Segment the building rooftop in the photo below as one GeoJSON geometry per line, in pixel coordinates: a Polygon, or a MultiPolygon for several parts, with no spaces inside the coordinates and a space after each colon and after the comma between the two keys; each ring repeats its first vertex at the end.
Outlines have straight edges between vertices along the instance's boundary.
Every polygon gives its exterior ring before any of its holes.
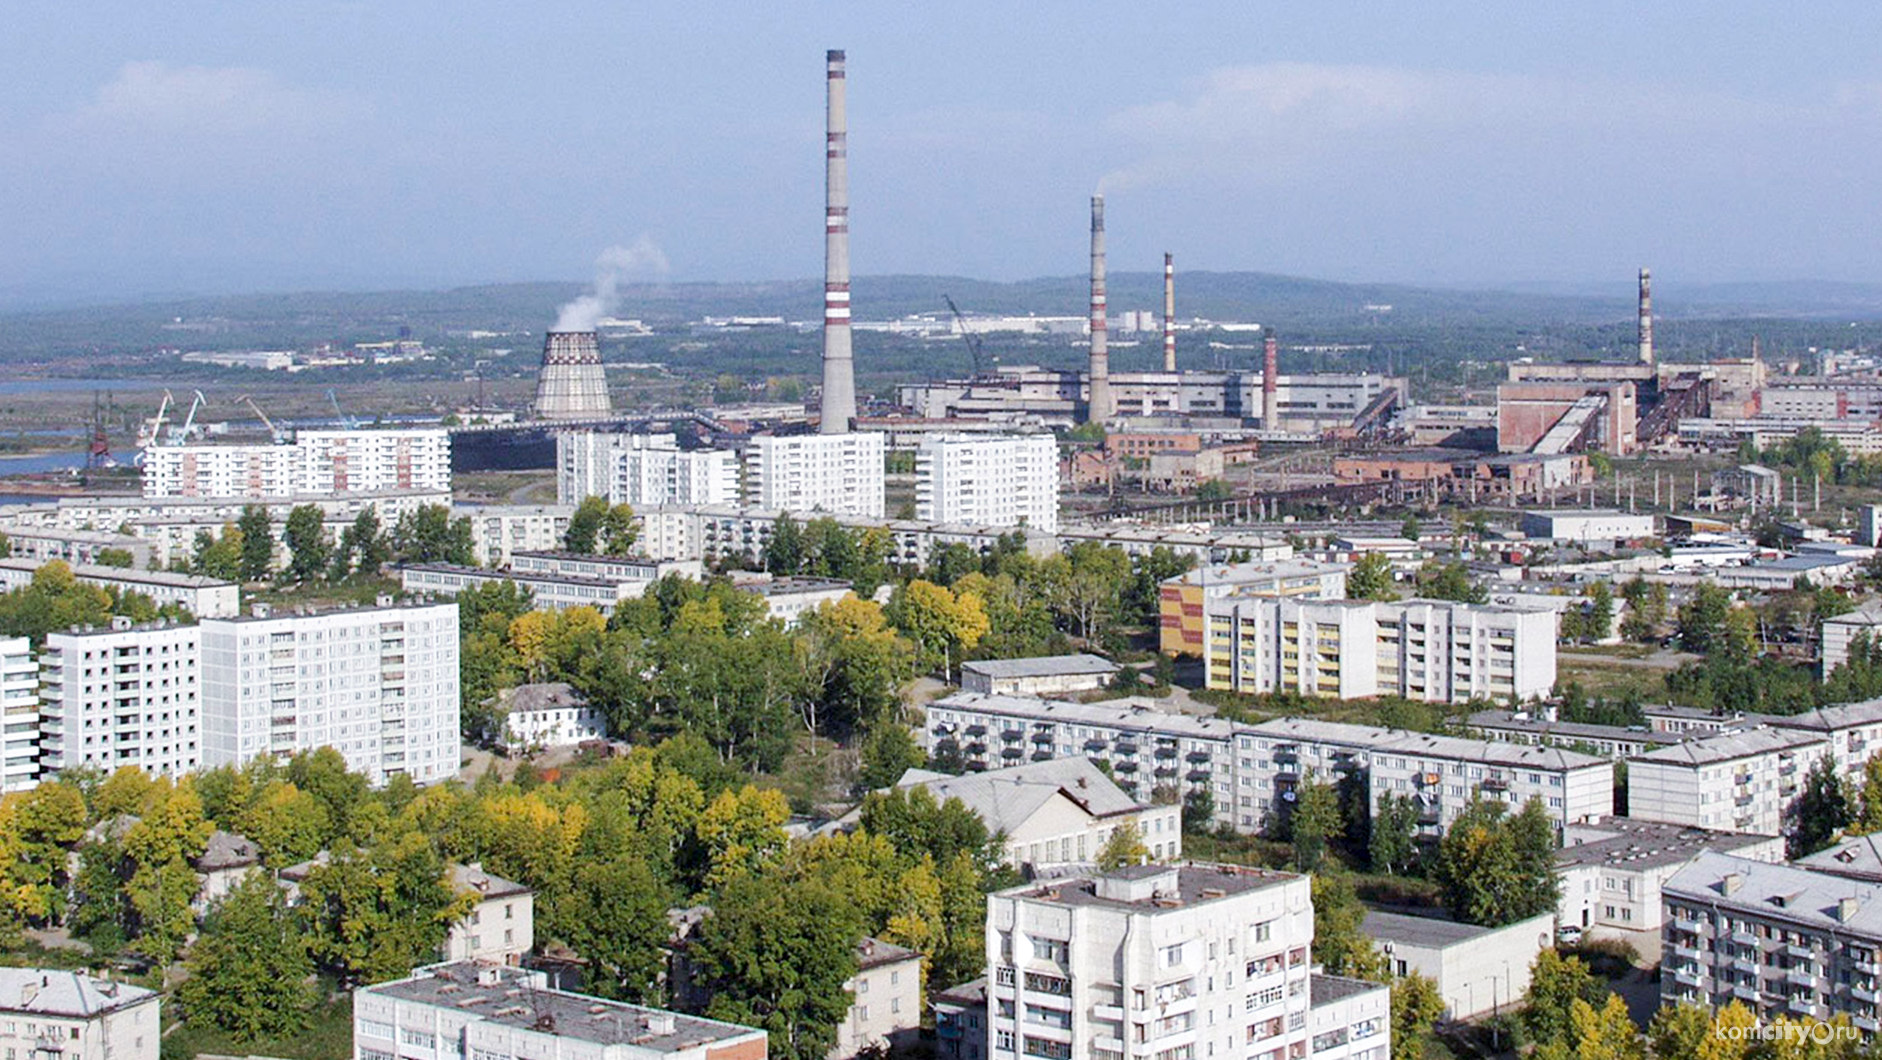
{"type": "Polygon", "coordinates": [[[442,563],[409,563],[399,565],[397,569],[456,574],[476,578],[511,582],[587,586],[616,590],[624,583],[616,579],[543,571],[527,571],[497,570],[483,567],[442,563]]]}
{"type": "Polygon", "coordinates": [[[741,584],[736,587],[743,591],[766,597],[851,590],[854,584],[848,580],[818,577],[780,577],[767,581],[741,584]]]}
{"type": "Polygon", "coordinates": [[[253,604],[249,613],[233,616],[203,619],[201,624],[205,626],[222,623],[245,623],[307,618],[318,618],[344,614],[361,615],[375,612],[420,610],[431,608],[448,608],[455,612],[458,606],[454,600],[425,597],[390,598],[382,596],[378,602],[369,605],[312,607],[303,609],[275,608],[264,603],[253,604]]]}
{"type": "Polygon", "coordinates": [[[1147,911],[1177,909],[1305,879],[1293,873],[1239,866],[1184,863],[1176,865],[1155,864],[1128,866],[1099,876],[1069,879],[1017,888],[1002,894],[1053,904],[1147,911]]]}
{"type": "MultiPolygon", "coordinates": [[[[163,571],[144,570],[95,564],[68,564],[75,577],[102,579],[166,587],[199,589],[232,586],[236,583],[208,577],[163,571]]],[[[33,572],[45,565],[43,561],[20,558],[0,558],[0,569],[33,572]]]]}
{"type": "Polygon", "coordinates": [[[497,696],[500,707],[507,713],[514,714],[545,710],[579,708],[587,706],[587,701],[566,682],[543,682],[521,685],[500,691],[497,696]]]}
{"type": "Polygon", "coordinates": [[[1343,1000],[1347,998],[1376,991],[1384,991],[1388,989],[1385,985],[1351,978],[1314,973],[1310,977],[1310,1007],[1317,1007],[1343,1000]]]}
{"type": "Polygon", "coordinates": [[[645,567],[657,567],[660,561],[644,556],[622,555],[607,555],[577,552],[568,550],[515,550],[510,554],[515,558],[534,558],[551,560],[645,567]]]}
{"type": "Polygon", "coordinates": [[[1362,933],[1382,941],[1399,942],[1418,947],[1442,948],[1471,942],[1492,933],[1495,929],[1448,920],[1373,910],[1368,910],[1362,922],[1362,933]]]}
{"type": "Polygon", "coordinates": [[[29,968],[0,968],[0,1012],[86,1019],[153,999],[159,996],[153,991],[113,980],[99,979],[77,972],[29,968]]]}
{"type": "Polygon", "coordinates": [[[1075,654],[1018,659],[984,660],[961,663],[961,669],[998,679],[1116,673],[1119,667],[1111,661],[1094,655],[1075,654]]]}
{"type": "Polygon", "coordinates": [[[1856,726],[1882,722],[1882,698],[1818,708],[1797,715],[1772,717],[1768,723],[1774,727],[1828,733],[1856,726]]]}
{"type": "Polygon", "coordinates": [[[858,943],[857,952],[860,971],[921,958],[921,953],[871,937],[865,937],[858,943]]]}
{"type": "Polygon", "coordinates": [[[985,1006],[987,992],[987,978],[983,976],[976,979],[950,987],[937,993],[934,998],[936,1004],[952,1004],[966,1007],[985,1006]]]}
{"type": "Polygon", "coordinates": [[[1086,704],[1021,696],[975,693],[956,693],[929,703],[929,709],[949,709],[981,712],[1035,720],[1088,725],[1101,725],[1143,733],[1160,732],[1198,739],[1226,740],[1232,737],[1235,727],[1229,722],[1165,711],[1150,701],[1137,697],[1086,704]]]}
{"type": "Polygon", "coordinates": [[[239,834],[218,830],[211,834],[204,851],[194,862],[197,870],[205,873],[245,867],[259,864],[260,858],[258,844],[239,834]]]}
{"type": "Polygon", "coordinates": [[[926,788],[940,804],[956,798],[985,822],[990,832],[1011,834],[1037,812],[1040,807],[1061,793],[1096,818],[1136,812],[1145,807],[1129,796],[1087,758],[1076,756],[1018,765],[1011,768],[936,778],[924,771],[910,770],[897,782],[897,789],[926,788]]]}
{"type": "Polygon", "coordinates": [[[1632,870],[1643,870],[1684,863],[1705,850],[1728,852],[1772,843],[1772,837],[1732,832],[1713,831],[1690,826],[1620,817],[1604,817],[1586,825],[1571,825],[1564,834],[1564,844],[1555,857],[1558,868],[1609,866],[1632,870]]]}
{"type": "Polygon", "coordinates": [[[1600,518],[1611,518],[1622,517],[1651,519],[1651,515],[1623,512],[1617,509],[1546,509],[1523,512],[1526,517],[1556,518],[1561,517],[1600,518]]]}
{"type": "Polygon", "coordinates": [[[1330,573],[1350,571],[1351,564],[1300,558],[1272,561],[1203,565],[1166,580],[1164,584],[1207,586],[1261,582],[1282,579],[1319,577],[1330,573]]]}
{"type": "Polygon", "coordinates": [[[1552,747],[1456,737],[1297,718],[1279,718],[1248,727],[1245,731],[1278,739],[1291,739],[1347,745],[1403,754],[1457,759],[1511,767],[1565,770],[1595,767],[1611,768],[1606,759],[1552,747]]]}
{"type": "Polygon", "coordinates": [[[1789,865],[1768,863],[1722,853],[1703,852],[1663,883],[1662,893],[1667,898],[1735,909],[1752,915],[1784,919],[1842,933],[1856,932],[1872,939],[1882,939],[1882,892],[1871,884],[1789,865]]]}
{"type": "Polygon", "coordinates": [[[1633,760],[1660,763],[1704,765],[1805,748],[1824,744],[1823,738],[1807,731],[1758,726],[1740,731],[1722,732],[1679,743],[1637,756],[1633,760]]]}
{"type": "Polygon", "coordinates": [[[1683,737],[1677,734],[1641,728],[1555,721],[1524,715],[1505,710],[1487,710],[1468,715],[1467,725],[1472,728],[1530,733],[1568,740],[1606,740],[1629,741],[1655,745],[1666,745],[1681,742],[1683,737]]]}
{"type": "Polygon", "coordinates": [[[762,1034],[758,1029],[543,987],[539,975],[522,969],[484,963],[458,962],[424,968],[410,978],[363,988],[372,993],[405,1001],[473,1012],[479,1020],[602,1046],[629,1045],[656,1052],[675,1052],[762,1034]]]}
{"type": "Polygon", "coordinates": [[[463,864],[453,863],[447,867],[447,873],[454,888],[461,893],[474,893],[482,900],[511,896],[533,894],[532,890],[524,885],[485,872],[480,862],[475,861],[463,864]]]}
{"type": "Polygon", "coordinates": [[[1845,838],[1823,851],[1792,861],[1796,866],[1830,874],[1882,881],[1882,836],[1872,834],[1845,838]]]}

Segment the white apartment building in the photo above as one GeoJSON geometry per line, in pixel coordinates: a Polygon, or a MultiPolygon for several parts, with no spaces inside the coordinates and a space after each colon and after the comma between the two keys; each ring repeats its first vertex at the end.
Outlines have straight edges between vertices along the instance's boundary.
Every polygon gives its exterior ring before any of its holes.
{"type": "Polygon", "coordinates": [[[1661,995],[1663,1005],[1690,1003],[1712,1008],[1738,1000],[1766,1021],[1778,1016],[1826,1020],[1843,1013],[1862,1031],[1873,1034],[1880,1029],[1877,1009],[1879,961],[1882,953],[1882,894],[1872,885],[1791,866],[1703,851],[1663,885],[1664,924],[1661,995]]]}
{"type": "Polygon", "coordinates": [[[455,893],[473,896],[474,903],[466,916],[449,926],[444,944],[444,956],[446,961],[491,961],[515,966],[534,946],[533,917],[534,892],[526,886],[486,872],[479,861],[466,864],[453,863],[446,868],[449,881],[455,893]]]}
{"type": "Polygon", "coordinates": [[[1385,1060],[1390,1038],[1388,990],[1383,986],[1314,975],[1312,965],[1313,914],[1308,877],[1256,868],[1187,865],[1131,867],[1090,878],[1049,881],[995,893],[987,901],[987,1056],[992,1060],[1046,1057],[1056,1060],[1111,1060],[1126,1056],[1158,1060],[1200,1060],[1210,1056],[1278,1060],[1315,1057],[1385,1060]]]}
{"type": "Polygon", "coordinates": [[[1629,816],[1640,819],[1770,836],[1782,835],[1793,808],[1803,790],[1806,774],[1818,759],[1832,754],[1830,742],[1805,730],[1759,727],[1737,732],[1723,732],[1628,759],[1629,816]]]}
{"type": "Polygon", "coordinates": [[[844,1020],[837,1025],[837,1039],[826,1060],[850,1060],[872,1048],[886,1049],[897,1055],[915,1045],[919,1039],[922,1009],[922,954],[875,938],[864,937],[857,946],[858,972],[844,984],[854,1000],[844,1020]]]}
{"type": "Polygon", "coordinates": [[[736,587],[765,601],[766,617],[778,620],[787,626],[795,624],[805,613],[814,611],[826,604],[836,604],[854,592],[853,583],[847,580],[815,577],[782,577],[738,582],[736,587]]]}
{"type": "MultiPolygon", "coordinates": [[[[143,571],[127,568],[80,564],[71,567],[74,578],[80,583],[142,594],[159,606],[179,604],[196,617],[226,617],[239,612],[239,586],[234,583],[208,577],[153,570],[143,571]]],[[[0,591],[10,591],[30,585],[34,573],[44,564],[36,560],[7,558],[0,560],[0,591]]]]}
{"type": "Polygon", "coordinates": [[[32,789],[37,785],[44,769],[41,741],[40,664],[35,661],[28,638],[0,638],[0,716],[4,725],[4,750],[0,754],[0,793],[32,789]]]}
{"type": "Polygon", "coordinates": [[[1550,694],[1556,679],[1557,618],[1553,611],[1415,599],[1396,602],[1234,595],[1203,600],[1208,688],[1249,692],[1286,692],[1345,700],[1390,693],[1421,701],[1462,703],[1474,699],[1520,702],[1550,694]]]}
{"type": "Polygon", "coordinates": [[[490,963],[462,961],[416,969],[409,978],[357,988],[354,994],[353,1053],[355,1060],[384,1060],[421,1055],[430,1060],[492,1060],[499,1057],[579,1057],[588,1060],[765,1060],[767,1037],[761,1030],[554,989],[543,972],[490,963]]]}
{"type": "Polygon", "coordinates": [[[517,551],[552,551],[562,547],[574,505],[459,505],[452,508],[452,519],[468,518],[471,522],[474,560],[484,566],[500,567],[508,565],[517,551]]]}
{"type": "Polygon", "coordinates": [[[44,686],[39,728],[43,769],[48,775],[70,769],[93,768],[107,775],[124,766],[137,766],[152,776],[177,778],[203,768],[200,626],[167,624],[133,625],[128,618],[117,617],[108,628],[82,628],[48,634],[42,655],[44,686]]]}
{"type": "Polygon", "coordinates": [[[1716,831],[1625,817],[1612,817],[1567,827],[1555,862],[1562,893],[1556,914],[1559,924],[1579,926],[1595,937],[1616,937],[1628,942],[1650,960],[1661,944],[1662,892],[1665,882],[1702,851],[1725,853],[1764,862],[1783,862],[1786,858],[1785,841],[1780,837],[1716,831]]]}
{"type": "Polygon", "coordinates": [[[638,598],[644,589],[644,584],[581,576],[544,573],[525,573],[446,564],[408,564],[399,568],[402,589],[406,594],[454,597],[465,590],[508,581],[530,591],[532,604],[542,610],[564,610],[576,607],[590,607],[608,617],[623,600],[638,598]]]}
{"type": "Polygon", "coordinates": [[[1882,638],[1882,605],[1872,604],[1849,613],[1824,619],[1822,623],[1820,673],[1826,681],[1838,668],[1848,662],[1852,645],[1858,637],[1866,635],[1872,645],[1882,638]]]}
{"type": "Polygon", "coordinates": [[[101,979],[71,971],[29,968],[0,968],[0,1047],[22,1058],[70,1057],[74,1060],[158,1060],[161,1040],[159,993],[113,979],[101,979]]]}
{"type": "Polygon", "coordinates": [[[674,434],[628,434],[568,430],[557,435],[557,499],[562,505],[574,505],[589,496],[603,497],[611,504],[627,504],[636,508],[666,505],[726,505],[738,503],[740,486],[737,454],[729,450],[682,450],[674,434]]]}
{"type": "Polygon", "coordinates": [[[884,438],[874,431],[822,435],[762,436],[754,438],[747,454],[748,499],[758,508],[784,511],[800,517],[820,513],[854,515],[876,518],[884,516],[884,438]]]}
{"type": "Polygon", "coordinates": [[[143,493],[146,498],[285,498],[300,494],[345,494],[408,490],[450,491],[450,433],[438,428],[387,429],[301,430],[292,443],[273,445],[230,445],[196,444],[148,447],[143,454],[143,493]]]}
{"type": "Polygon", "coordinates": [[[585,741],[606,738],[608,722],[600,710],[592,706],[565,681],[526,684],[500,691],[496,698],[498,711],[505,719],[503,739],[511,754],[522,754],[533,750],[575,746],[585,741]]]}
{"type": "Polygon", "coordinates": [[[916,518],[935,522],[1034,527],[1050,533],[1059,530],[1059,475],[1057,443],[1051,434],[1010,435],[945,434],[923,436],[916,452],[916,518]]]}
{"type": "Polygon", "coordinates": [[[1764,720],[1772,727],[1816,736],[1828,743],[1832,758],[1840,773],[1854,783],[1860,784],[1862,768],[1882,750],[1882,698],[1824,707],[1794,715],[1770,717],[1764,720]]]}
{"type": "Polygon", "coordinates": [[[458,611],[455,602],[395,603],[383,596],[377,606],[279,615],[260,605],[252,616],[202,622],[203,766],[241,765],[264,753],[287,756],[326,745],[341,751],[350,770],[365,774],[375,786],[400,772],[422,785],[457,775],[460,725],[458,611]]]}

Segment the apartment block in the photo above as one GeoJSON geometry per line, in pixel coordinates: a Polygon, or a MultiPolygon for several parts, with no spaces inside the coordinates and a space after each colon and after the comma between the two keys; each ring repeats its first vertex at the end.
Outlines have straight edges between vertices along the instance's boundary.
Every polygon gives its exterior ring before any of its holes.
{"type": "Polygon", "coordinates": [[[986,1055],[992,1060],[1044,1057],[1059,1060],[1117,1060],[1127,1055],[1155,1060],[1194,1060],[1215,1055],[1269,1060],[1315,1057],[1385,1060],[1390,1037],[1388,992],[1384,986],[1315,975],[1312,970],[1313,913],[1307,876],[1251,868],[1187,865],[1131,867],[1089,878],[1059,880],[997,892],[989,897],[987,922],[986,1055]]]}
{"type": "Polygon", "coordinates": [[[828,1060],[851,1060],[877,1048],[896,1056],[916,1045],[921,1033],[923,958],[921,953],[877,939],[864,937],[856,948],[858,971],[844,986],[854,998],[845,1019],[837,1025],[837,1041],[827,1055],[828,1060]]]}
{"type": "Polygon", "coordinates": [[[627,504],[637,508],[664,505],[712,505],[737,504],[740,490],[738,455],[730,450],[685,450],[679,446],[676,434],[629,434],[571,430],[557,435],[557,497],[560,504],[573,505],[590,496],[604,497],[611,504],[627,504]]]}
{"type": "Polygon", "coordinates": [[[1832,754],[1829,742],[1807,731],[1760,727],[1738,732],[1719,733],[1628,759],[1629,815],[1638,819],[1773,836],[1784,834],[1810,767],[1819,759],[1832,754]]]}
{"type": "Polygon", "coordinates": [[[1051,434],[1041,434],[989,435],[952,434],[923,436],[916,452],[916,516],[923,520],[996,526],[1031,526],[1049,533],[1059,530],[1059,479],[1057,443],[1051,434]]]}
{"type": "Polygon", "coordinates": [[[799,517],[822,513],[856,515],[881,519],[884,513],[884,438],[874,431],[818,435],[762,436],[753,439],[747,454],[747,497],[759,508],[781,510],[799,517]]]}
{"type": "MultiPolygon", "coordinates": [[[[71,567],[73,577],[80,583],[144,595],[160,607],[173,604],[183,606],[195,617],[225,617],[239,612],[239,587],[236,583],[208,577],[163,571],[80,564],[71,567]]],[[[0,593],[26,587],[43,563],[37,560],[0,558],[0,593]]]]}
{"type": "Polygon", "coordinates": [[[36,786],[44,770],[41,733],[42,707],[40,700],[40,665],[34,658],[28,638],[0,638],[0,713],[4,726],[4,749],[0,753],[0,793],[25,790],[36,786]]]}
{"type": "Polygon", "coordinates": [[[1559,924],[1579,926],[1592,934],[1622,938],[1648,954],[1659,948],[1663,911],[1662,894],[1666,881],[1702,852],[1724,853],[1761,862],[1777,863],[1786,860],[1785,842],[1781,837],[1717,831],[1623,817],[1610,817],[1568,827],[1555,863],[1562,892],[1556,915],[1559,924]]]}
{"type": "Polygon", "coordinates": [[[136,766],[153,776],[180,777],[203,767],[202,702],[199,626],[168,624],[135,625],[120,616],[107,628],[80,628],[48,634],[42,655],[44,688],[39,720],[42,766],[47,775],[70,769],[95,769],[107,774],[125,766],[136,766]]]}
{"type": "Polygon", "coordinates": [[[377,606],[278,614],[261,604],[251,616],[202,622],[203,766],[241,765],[264,753],[283,757],[328,745],[341,752],[350,770],[363,773],[377,786],[399,772],[424,785],[457,775],[459,739],[459,668],[458,611],[455,602],[396,603],[383,596],[377,606]]]}
{"type": "Polygon", "coordinates": [[[1164,581],[1159,588],[1160,650],[1169,655],[1201,655],[1205,646],[1206,602],[1232,596],[1337,599],[1346,596],[1346,578],[1351,565],[1302,559],[1288,559],[1275,562],[1207,564],[1164,581]]]}
{"type": "Polygon", "coordinates": [[[446,961],[492,961],[515,966],[534,946],[533,913],[534,891],[523,885],[486,872],[479,861],[465,864],[454,863],[447,866],[447,877],[455,893],[472,897],[471,911],[448,927],[443,949],[446,961]]]}
{"type": "Polygon", "coordinates": [[[563,547],[569,521],[575,505],[459,505],[452,508],[452,519],[468,518],[472,529],[473,557],[478,564],[495,567],[507,566],[516,552],[553,550],[563,547]]]}
{"type": "Polygon", "coordinates": [[[1859,783],[1861,770],[1882,748],[1882,698],[1819,708],[1801,714],[1769,717],[1766,721],[1771,727],[1816,736],[1827,743],[1833,760],[1840,774],[1859,783]]]}
{"type": "Polygon", "coordinates": [[[1556,680],[1556,617],[1553,611],[1423,600],[1391,602],[1235,595],[1210,598],[1203,604],[1208,688],[1247,692],[1282,692],[1347,699],[1389,694],[1427,702],[1467,702],[1476,698],[1516,703],[1549,694],[1556,680]]]}
{"type": "Polygon", "coordinates": [[[96,978],[79,972],[34,968],[0,968],[0,1047],[23,1058],[107,1058],[111,1060],[158,1060],[161,1036],[160,993],[115,980],[96,978]]]}
{"type": "Polygon", "coordinates": [[[450,444],[448,431],[435,428],[382,429],[301,430],[292,443],[275,445],[230,445],[196,444],[149,447],[144,454],[143,493],[146,498],[282,498],[302,494],[343,494],[406,490],[450,491],[450,444]]]}
{"type": "Polygon", "coordinates": [[[353,1052],[355,1060],[384,1060],[420,1056],[430,1060],[491,1060],[526,1057],[580,1057],[589,1060],[765,1060],[768,1038],[762,1030],[554,989],[543,973],[499,964],[462,961],[419,968],[408,978],[362,987],[354,992],[353,1052]]]}
{"type": "Polygon", "coordinates": [[[1692,1003],[1712,1008],[1737,1000],[1765,1020],[1780,1017],[1826,1020],[1845,1014],[1862,1032],[1877,1032],[1878,960],[1882,945],[1882,899],[1872,886],[1799,868],[1704,851],[1668,880],[1663,887],[1664,923],[1661,995],[1664,1004],[1692,1003]]]}
{"type": "Polygon", "coordinates": [[[169,446],[150,445],[143,454],[142,487],[145,498],[188,497],[252,497],[285,496],[300,492],[305,478],[305,453],[291,445],[228,445],[192,444],[169,446]]]}

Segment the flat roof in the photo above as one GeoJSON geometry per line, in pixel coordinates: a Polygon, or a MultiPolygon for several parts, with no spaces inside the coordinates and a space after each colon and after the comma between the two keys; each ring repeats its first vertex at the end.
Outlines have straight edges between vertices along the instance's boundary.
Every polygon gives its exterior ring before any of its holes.
{"type": "Polygon", "coordinates": [[[1574,739],[1603,739],[1661,745],[1681,742],[1684,738],[1677,734],[1643,728],[1557,721],[1528,717],[1517,717],[1515,712],[1504,710],[1487,710],[1468,715],[1467,725],[1476,728],[1530,733],[1574,739]]]}
{"type": "Polygon", "coordinates": [[[1636,756],[1633,760],[1657,763],[1682,764],[1710,764],[1824,744],[1824,738],[1804,730],[1787,730],[1764,726],[1741,730],[1715,733],[1636,756]]]}
{"type": "Polygon", "coordinates": [[[853,590],[853,583],[847,580],[818,577],[785,577],[763,582],[755,582],[737,585],[737,589],[765,597],[853,590]]]}
{"type": "Polygon", "coordinates": [[[1351,978],[1312,972],[1310,976],[1310,1007],[1317,1007],[1355,996],[1376,991],[1387,991],[1387,985],[1351,978]]]}
{"type": "MultiPolygon", "coordinates": [[[[181,588],[201,589],[224,587],[235,587],[235,583],[205,576],[95,564],[69,564],[74,576],[81,579],[90,578],[181,588]]],[[[0,569],[33,572],[45,566],[47,561],[8,557],[0,560],[0,569]]]]}
{"type": "Polygon", "coordinates": [[[959,692],[929,703],[927,710],[942,709],[972,711],[1043,721],[1088,725],[1102,725],[1143,734],[1166,733],[1170,735],[1197,739],[1230,740],[1236,727],[1227,721],[1169,712],[1138,696],[1089,704],[1022,696],[959,692]]]}
{"type": "Polygon", "coordinates": [[[1604,866],[1633,870],[1642,870],[1684,863],[1703,851],[1714,850],[1725,852],[1771,843],[1773,837],[1734,832],[1714,831],[1691,826],[1621,817],[1604,817],[1586,825],[1572,825],[1565,831],[1564,846],[1557,851],[1557,868],[1604,866]]]}
{"type": "Polygon", "coordinates": [[[1399,942],[1422,947],[1442,948],[1474,941],[1492,933],[1495,929],[1447,920],[1374,910],[1368,910],[1362,922],[1362,933],[1377,939],[1399,942]]]}
{"type": "Polygon", "coordinates": [[[414,563],[399,565],[399,571],[411,570],[433,573],[445,573],[487,580],[587,586],[614,589],[633,583],[604,578],[547,571],[525,571],[497,570],[481,567],[439,563],[414,563]]]}
{"type": "Polygon", "coordinates": [[[1239,866],[1184,863],[1176,865],[1153,864],[1124,867],[1101,877],[1077,878],[1034,884],[999,894],[1059,905],[1149,910],[1184,908],[1306,878],[1289,872],[1239,866]],[[1133,881],[1148,881],[1167,875],[1175,886],[1170,890],[1157,892],[1158,897],[1129,900],[1100,896],[1100,878],[1133,881]]]}
{"type": "Polygon", "coordinates": [[[1118,664],[1094,655],[1081,653],[1074,654],[1016,659],[982,660],[961,663],[962,669],[995,678],[1014,678],[1113,673],[1118,671],[1118,664]]]}

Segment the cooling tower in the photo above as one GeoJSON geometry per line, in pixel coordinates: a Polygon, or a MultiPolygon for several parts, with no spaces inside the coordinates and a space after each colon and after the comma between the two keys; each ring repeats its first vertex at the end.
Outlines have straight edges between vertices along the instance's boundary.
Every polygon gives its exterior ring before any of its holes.
{"type": "Polygon", "coordinates": [[[595,331],[550,331],[546,338],[535,403],[537,416],[547,419],[568,419],[604,417],[611,413],[611,404],[595,331]]]}

